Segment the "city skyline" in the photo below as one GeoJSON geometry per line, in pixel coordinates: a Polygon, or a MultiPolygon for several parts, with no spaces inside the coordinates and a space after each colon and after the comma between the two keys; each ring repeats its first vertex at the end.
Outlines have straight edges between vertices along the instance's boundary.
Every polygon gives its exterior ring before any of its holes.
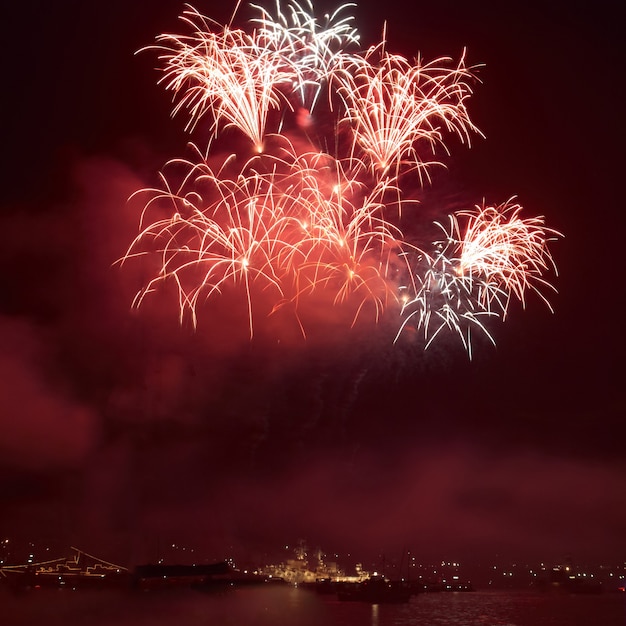
{"type": "Polygon", "coordinates": [[[303,539],[291,546],[285,545],[272,553],[248,562],[226,557],[207,559],[190,547],[173,544],[162,547],[162,556],[145,563],[113,563],[99,555],[94,555],[72,546],[63,557],[30,541],[23,558],[17,557],[19,547],[11,549],[12,540],[5,538],[0,544],[0,584],[19,585],[20,574],[25,575],[22,585],[28,585],[33,575],[43,576],[42,585],[67,586],[82,589],[88,584],[96,586],[126,586],[145,590],[158,589],[163,586],[183,587],[206,583],[214,576],[217,583],[224,575],[233,585],[277,581],[296,586],[324,585],[329,582],[348,584],[379,578],[416,584],[415,593],[519,589],[547,591],[568,588],[574,593],[623,592],[626,579],[626,561],[606,563],[579,563],[570,554],[555,562],[496,559],[483,558],[481,562],[462,563],[454,560],[423,561],[408,550],[399,555],[380,555],[373,561],[367,562],[352,554],[327,553],[319,547],[311,548],[303,539]],[[85,578],[84,584],[72,583],[72,577],[85,578]]]}

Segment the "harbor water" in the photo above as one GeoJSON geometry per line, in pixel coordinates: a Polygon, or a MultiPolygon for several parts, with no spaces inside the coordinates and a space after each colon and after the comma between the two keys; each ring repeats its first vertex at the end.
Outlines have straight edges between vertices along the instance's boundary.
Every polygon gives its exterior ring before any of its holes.
{"type": "Polygon", "coordinates": [[[4,626],[62,626],[73,625],[106,626],[396,626],[626,626],[626,593],[608,593],[585,595],[528,591],[480,591],[461,593],[425,593],[412,597],[408,603],[395,605],[340,601],[333,596],[320,595],[314,591],[287,586],[228,589],[218,592],[205,592],[179,589],[154,592],[109,591],[33,590],[14,595],[3,590],[0,594],[0,623],[4,626]]]}

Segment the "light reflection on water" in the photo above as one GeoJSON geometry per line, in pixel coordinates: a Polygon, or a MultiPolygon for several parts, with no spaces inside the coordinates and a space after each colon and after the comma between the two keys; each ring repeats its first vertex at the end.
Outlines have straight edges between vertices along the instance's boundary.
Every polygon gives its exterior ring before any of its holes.
{"type": "Polygon", "coordinates": [[[437,593],[420,595],[401,605],[372,605],[354,602],[341,602],[330,596],[319,596],[313,592],[289,587],[263,587],[244,589],[234,589],[220,593],[204,593],[188,590],[172,590],[160,592],[98,592],[44,591],[30,592],[15,596],[0,592],[0,624],[8,626],[66,626],[70,624],[87,624],[91,626],[378,626],[626,626],[626,594],[608,593],[596,596],[581,596],[517,592],[437,593]]]}

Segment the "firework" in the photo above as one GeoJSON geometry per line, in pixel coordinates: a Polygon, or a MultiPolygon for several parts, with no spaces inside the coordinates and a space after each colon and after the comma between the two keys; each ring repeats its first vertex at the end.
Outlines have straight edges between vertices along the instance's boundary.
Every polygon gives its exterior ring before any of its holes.
{"type": "Polygon", "coordinates": [[[476,292],[482,289],[496,289],[492,286],[483,284],[475,278],[457,274],[458,259],[447,256],[451,242],[441,246],[434,256],[424,254],[420,256],[419,271],[415,273],[417,288],[414,297],[407,299],[402,308],[402,322],[396,337],[396,341],[407,327],[411,326],[423,334],[426,350],[441,333],[447,330],[457,335],[471,358],[472,352],[472,330],[479,331],[495,343],[492,336],[484,322],[491,317],[499,317],[496,312],[484,308],[476,297],[476,292]]]}
{"type": "Polygon", "coordinates": [[[152,196],[147,204],[148,208],[165,200],[173,205],[174,213],[170,218],[158,220],[145,227],[132,244],[127,257],[147,253],[142,249],[146,243],[150,254],[158,253],[161,258],[161,270],[138,296],[137,305],[163,282],[175,283],[178,292],[181,320],[187,311],[191,313],[194,324],[199,301],[223,290],[229,284],[243,286],[247,302],[251,336],[253,331],[252,301],[250,295],[251,283],[262,283],[264,288],[272,287],[281,295],[279,278],[276,273],[275,261],[289,222],[281,215],[281,208],[276,203],[271,180],[258,176],[241,177],[235,180],[224,179],[215,175],[206,164],[189,163],[189,172],[179,190],[147,190],[152,196]]]}
{"type": "Polygon", "coordinates": [[[512,199],[502,205],[483,205],[448,216],[446,224],[435,222],[444,235],[427,250],[404,237],[406,220],[413,220],[420,207],[406,190],[429,181],[429,171],[447,151],[446,139],[450,134],[469,146],[472,135],[481,133],[471,120],[466,106],[476,79],[476,68],[444,57],[428,63],[387,53],[385,41],[362,52],[355,51],[360,39],[346,4],[320,22],[311,7],[291,0],[270,10],[255,5],[252,32],[219,25],[189,7],[182,16],[189,35],[161,35],[157,40],[166,88],[174,92],[174,114],[188,110],[190,132],[206,120],[210,137],[206,151],[195,147],[191,159],[174,159],[164,168],[159,186],[138,192],[146,198],[139,231],[122,261],[145,255],[158,259],[158,270],[134,299],[138,307],[151,292],[173,285],[178,297],[181,323],[188,315],[196,326],[202,304],[227,292],[240,294],[245,302],[251,338],[259,314],[271,314],[289,303],[306,335],[299,315],[315,296],[352,312],[353,325],[360,319],[378,322],[384,316],[397,319],[396,341],[411,327],[423,337],[425,349],[446,333],[458,337],[471,357],[472,333],[479,332],[494,341],[488,320],[506,318],[512,298],[525,305],[528,292],[534,292],[549,305],[546,292],[554,289],[544,276],[556,270],[547,245],[561,234],[545,226],[543,218],[522,218],[522,207],[512,199]],[[251,154],[214,155],[215,138],[235,128],[252,142],[255,151],[251,154]],[[318,125],[310,116],[325,89],[328,99],[322,113],[331,122],[318,125]]]}
{"type": "Polygon", "coordinates": [[[258,24],[256,38],[260,45],[278,54],[291,76],[292,89],[298,95],[302,109],[309,112],[313,111],[324,83],[328,82],[335,72],[360,61],[360,57],[346,53],[346,49],[359,43],[359,36],[356,30],[351,24],[353,16],[340,17],[343,12],[356,5],[352,4],[342,5],[330,15],[326,16],[324,23],[320,24],[314,15],[312,4],[308,0],[305,7],[293,1],[287,3],[286,14],[281,9],[280,2],[276,2],[276,16],[262,6],[250,5],[260,13],[260,18],[254,18],[252,22],[258,24]]]}
{"type": "Polygon", "coordinates": [[[443,329],[451,330],[458,335],[467,351],[471,356],[471,330],[479,330],[495,343],[483,321],[493,317],[505,319],[511,298],[516,297],[525,306],[526,291],[533,290],[552,309],[541,288],[555,289],[541,277],[546,270],[556,269],[548,249],[548,242],[563,235],[554,230],[546,228],[542,217],[521,219],[521,205],[510,200],[499,206],[477,206],[471,211],[463,211],[449,217],[449,228],[437,223],[446,238],[432,243],[436,253],[431,256],[422,252],[415,273],[418,287],[413,298],[406,301],[403,307],[403,320],[396,339],[409,324],[425,334],[426,349],[443,329]],[[465,227],[461,227],[460,220],[465,220],[465,227]]]}
{"type": "Polygon", "coordinates": [[[312,219],[307,238],[301,242],[307,251],[297,269],[298,295],[323,287],[332,289],[335,294],[334,303],[339,304],[351,299],[359,300],[354,322],[366,304],[373,304],[376,321],[380,317],[389,301],[397,302],[396,290],[388,280],[389,271],[402,247],[402,234],[400,230],[381,217],[382,199],[387,191],[386,185],[378,185],[369,196],[359,196],[357,205],[348,199],[341,185],[345,180],[338,171],[338,183],[332,187],[332,193],[329,198],[318,192],[311,211],[312,219]]]}
{"type": "MultiPolygon", "coordinates": [[[[505,203],[496,207],[488,206],[476,207],[474,211],[460,211],[457,217],[466,219],[467,223],[463,237],[458,244],[460,249],[458,271],[462,276],[481,276],[485,283],[497,288],[480,290],[478,300],[486,307],[490,307],[493,301],[497,302],[504,318],[507,311],[509,298],[514,295],[524,306],[527,290],[535,291],[551,310],[549,301],[542,292],[542,288],[555,289],[541,276],[550,271],[557,271],[547,244],[563,235],[557,231],[545,227],[543,217],[521,218],[522,207],[511,199],[505,203]],[[504,291],[507,300],[502,300],[497,296],[504,291]]],[[[458,220],[455,216],[454,231],[459,232],[458,220]]]]}
{"type": "MultiPolygon", "coordinates": [[[[470,83],[474,75],[465,66],[463,57],[456,66],[450,67],[451,59],[443,58],[424,65],[419,58],[413,64],[403,57],[382,52],[377,64],[364,63],[357,65],[353,76],[347,75],[339,91],[347,106],[347,123],[353,128],[355,149],[361,150],[374,168],[384,172],[395,167],[396,174],[402,163],[417,168],[420,174],[427,172],[427,167],[435,163],[425,159],[425,154],[434,155],[437,147],[445,148],[443,131],[456,133],[462,141],[470,142],[470,132],[479,132],[470,119],[464,102],[472,93],[470,83]]],[[[376,47],[370,51],[366,59],[380,53],[376,47]]]]}
{"type": "Polygon", "coordinates": [[[242,31],[225,27],[216,33],[210,31],[210,22],[194,9],[188,9],[181,18],[195,31],[190,36],[163,35],[158,39],[162,53],[160,58],[165,64],[165,74],[163,80],[167,89],[173,90],[179,99],[173,113],[185,108],[189,109],[190,120],[187,129],[191,129],[209,113],[213,119],[210,129],[215,136],[220,125],[234,126],[250,138],[258,152],[262,151],[268,112],[280,107],[280,93],[277,87],[290,76],[281,70],[281,58],[273,51],[259,46],[255,38],[242,31]]]}
{"type": "Polygon", "coordinates": [[[225,172],[229,158],[216,173],[196,148],[196,161],[173,160],[168,168],[183,170],[182,183],[175,189],[164,175],[164,188],[142,190],[148,196],[142,222],[147,223],[130,246],[125,259],[147,254],[160,256],[160,271],[137,296],[136,305],[163,283],[173,283],[178,293],[181,319],[188,311],[195,326],[199,303],[222,292],[226,287],[242,285],[246,297],[251,337],[253,333],[253,290],[274,293],[274,311],[287,301],[297,304],[301,297],[321,289],[334,289],[336,304],[357,299],[355,319],[367,304],[371,303],[378,319],[389,299],[396,297],[387,280],[388,268],[401,247],[401,232],[377,215],[389,186],[381,183],[367,197],[362,194],[361,186],[341,169],[341,164],[328,156],[314,153],[278,158],[265,155],[249,160],[238,175],[229,178],[225,172]],[[174,208],[171,217],[150,221],[150,213],[163,210],[164,203],[174,208]]]}

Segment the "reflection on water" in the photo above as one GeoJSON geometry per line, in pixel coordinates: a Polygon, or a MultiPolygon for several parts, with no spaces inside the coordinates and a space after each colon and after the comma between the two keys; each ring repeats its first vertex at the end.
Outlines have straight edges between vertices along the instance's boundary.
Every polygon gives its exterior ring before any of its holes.
{"type": "Polygon", "coordinates": [[[379,611],[380,607],[378,604],[374,604],[371,608],[371,625],[374,626],[379,626],[379,611]]]}
{"type": "Polygon", "coordinates": [[[332,596],[320,596],[311,591],[288,587],[265,587],[232,590],[219,593],[205,593],[188,590],[172,590],[161,592],[73,592],[66,590],[35,591],[16,595],[0,592],[0,624],[8,626],[66,626],[70,624],[88,624],[94,626],[385,626],[626,626],[626,594],[608,593],[596,596],[564,595],[518,592],[437,593],[416,596],[406,605],[372,605],[356,602],[340,602],[332,596]]]}

